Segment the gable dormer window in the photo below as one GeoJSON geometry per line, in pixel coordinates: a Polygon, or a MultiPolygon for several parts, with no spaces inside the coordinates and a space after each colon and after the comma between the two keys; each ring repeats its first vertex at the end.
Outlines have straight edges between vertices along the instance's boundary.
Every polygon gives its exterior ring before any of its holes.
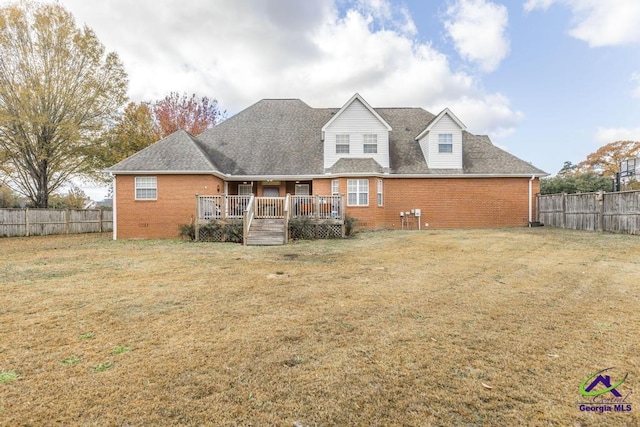
{"type": "Polygon", "coordinates": [[[377,147],[378,149],[377,140],[377,134],[364,134],[363,137],[363,152],[366,153],[376,153],[378,152],[377,147]]]}
{"type": "Polygon", "coordinates": [[[349,134],[339,134],[337,135],[336,136],[336,154],[349,154],[350,150],[349,134]]]}
{"type": "Polygon", "coordinates": [[[445,133],[447,134],[439,134],[438,137],[438,152],[441,153],[453,153],[453,135],[449,133],[445,133]]]}

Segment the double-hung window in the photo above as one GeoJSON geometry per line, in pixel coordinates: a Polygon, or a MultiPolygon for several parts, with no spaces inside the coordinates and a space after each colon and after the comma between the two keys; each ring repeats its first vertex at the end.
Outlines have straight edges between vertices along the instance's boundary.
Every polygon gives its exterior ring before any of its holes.
{"type": "Polygon", "coordinates": [[[238,184],[238,195],[249,196],[252,194],[252,190],[253,186],[252,184],[238,184]]]}
{"type": "Polygon", "coordinates": [[[140,176],[135,178],[135,200],[157,200],[157,177],[153,176],[140,176]]]}
{"type": "Polygon", "coordinates": [[[348,197],[347,204],[350,206],[368,206],[369,190],[369,183],[368,179],[349,179],[347,187],[348,187],[347,192],[348,197]]]}
{"type": "Polygon", "coordinates": [[[379,179],[378,181],[377,179],[377,205],[379,206],[383,206],[383,180],[379,179]]]}
{"type": "Polygon", "coordinates": [[[366,153],[377,153],[377,134],[364,134],[363,137],[363,152],[366,153]]]}
{"type": "Polygon", "coordinates": [[[336,154],[346,154],[350,153],[350,146],[349,135],[347,134],[340,134],[336,135],[336,154]]]}
{"type": "Polygon", "coordinates": [[[452,139],[453,135],[451,134],[439,134],[438,137],[438,141],[439,143],[438,148],[438,152],[441,153],[452,153],[453,151],[453,141],[452,139]]]}

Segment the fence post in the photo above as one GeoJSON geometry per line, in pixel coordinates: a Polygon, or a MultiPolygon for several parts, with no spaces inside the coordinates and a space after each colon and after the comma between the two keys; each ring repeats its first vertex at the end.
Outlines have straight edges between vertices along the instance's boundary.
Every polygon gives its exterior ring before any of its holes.
{"type": "Polygon", "coordinates": [[[562,228],[566,228],[566,205],[567,193],[562,192],[562,228]]]}
{"type": "Polygon", "coordinates": [[[64,213],[65,219],[65,234],[69,234],[70,230],[70,209],[65,209],[64,213]]]}
{"type": "Polygon", "coordinates": [[[597,195],[598,207],[598,231],[603,231],[604,225],[604,194],[603,190],[600,190],[597,195]]]}
{"type": "Polygon", "coordinates": [[[101,209],[99,209],[99,233],[103,233],[103,210],[101,209]]]}

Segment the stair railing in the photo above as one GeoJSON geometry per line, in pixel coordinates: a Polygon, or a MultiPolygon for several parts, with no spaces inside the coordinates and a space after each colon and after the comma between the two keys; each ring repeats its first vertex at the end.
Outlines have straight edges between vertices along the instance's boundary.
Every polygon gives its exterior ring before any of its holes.
{"type": "Polygon", "coordinates": [[[255,214],[255,196],[252,194],[243,213],[243,245],[246,247],[249,230],[255,214]]]}

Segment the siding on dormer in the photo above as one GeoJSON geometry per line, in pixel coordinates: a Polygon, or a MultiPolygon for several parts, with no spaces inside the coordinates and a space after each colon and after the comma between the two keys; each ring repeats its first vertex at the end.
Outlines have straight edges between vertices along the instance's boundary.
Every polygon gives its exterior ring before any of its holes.
{"type": "Polygon", "coordinates": [[[431,126],[431,130],[419,140],[420,146],[423,152],[427,165],[431,169],[462,169],[463,165],[462,152],[462,130],[454,120],[446,114],[431,126]],[[439,153],[439,134],[452,134],[453,153],[439,153]]]}
{"type": "Polygon", "coordinates": [[[324,168],[327,169],[331,167],[341,158],[371,158],[378,162],[383,168],[389,168],[389,133],[383,123],[376,117],[356,98],[325,130],[324,141],[324,168]],[[340,153],[336,153],[336,134],[349,134],[350,151],[348,154],[340,153]],[[363,142],[363,134],[377,134],[377,153],[364,153],[363,142]]]}

